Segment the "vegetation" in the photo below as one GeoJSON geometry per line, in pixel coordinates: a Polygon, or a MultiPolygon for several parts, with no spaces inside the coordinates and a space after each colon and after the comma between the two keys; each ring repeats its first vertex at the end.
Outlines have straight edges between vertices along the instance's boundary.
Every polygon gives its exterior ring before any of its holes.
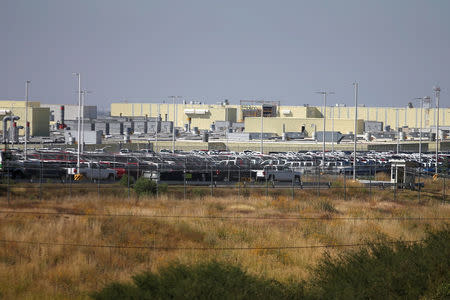
{"type": "Polygon", "coordinates": [[[133,284],[123,283],[113,283],[106,286],[102,291],[93,294],[93,298],[98,300],[121,299],[286,299],[292,292],[276,281],[250,275],[237,266],[214,261],[190,266],[175,263],[163,268],[158,273],[146,272],[133,276],[133,284]]]}
{"type": "Polygon", "coordinates": [[[124,174],[119,181],[119,184],[124,187],[128,187],[128,186],[132,187],[135,181],[133,176],[129,176],[126,174],[124,174]]]}
{"type": "MultiPolygon", "coordinates": [[[[293,196],[291,189],[241,188],[238,193],[238,187],[214,188],[212,197],[210,187],[187,187],[185,201],[183,186],[159,186],[159,197],[151,196],[152,201],[138,201],[137,193],[119,185],[102,185],[101,190],[83,183],[70,185],[44,184],[41,191],[26,184],[17,184],[10,192],[9,205],[5,197],[0,198],[0,238],[0,294],[6,299],[29,298],[53,298],[87,299],[96,291],[100,292],[114,282],[136,291],[137,283],[130,283],[131,276],[149,276],[165,283],[170,270],[187,270],[187,281],[206,276],[208,270],[221,270],[223,277],[210,280],[225,280],[233,273],[245,282],[267,286],[266,296],[277,295],[278,285],[282,285],[283,297],[290,295],[321,298],[330,291],[327,286],[350,290],[354,280],[350,277],[347,283],[336,284],[338,272],[334,268],[362,276],[363,271],[356,272],[357,264],[350,265],[349,254],[339,247],[330,248],[274,249],[269,247],[321,245],[363,244],[372,241],[423,240],[428,232],[444,231],[446,219],[450,216],[450,205],[442,203],[442,186],[439,181],[428,181],[418,201],[417,192],[398,191],[394,202],[392,189],[374,189],[370,191],[347,180],[345,195],[343,190],[295,190],[293,196]],[[29,241],[37,244],[16,243],[12,241],[29,241]],[[231,248],[251,248],[246,250],[224,250],[231,248]]],[[[367,247],[353,247],[355,254],[366,251],[368,255],[360,265],[373,269],[365,281],[372,282],[390,264],[404,268],[398,255],[417,264],[408,268],[413,273],[420,269],[425,277],[402,277],[398,274],[386,272],[386,281],[377,285],[383,288],[388,279],[420,281],[422,286],[412,282],[417,291],[403,298],[420,294],[424,298],[440,297],[449,291],[448,274],[443,271],[448,256],[448,241],[439,243],[424,242],[418,249],[412,244],[388,244],[378,268],[371,261],[379,244],[367,247]],[[429,269],[422,267],[432,257],[436,257],[435,264],[430,263],[429,269]]],[[[401,284],[395,282],[392,299],[401,284]]]]}
{"type": "Polygon", "coordinates": [[[156,183],[157,182],[152,181],[143,177],[139,177],[136,181],[133,186],[134,191],[135,191],[138,196],[147,196],[156,195],[158,191],[158,187],[156,183]]]}
{"type": "Polygon", "coordinates": [[[346,252],[336,257],[326,255],[312,272],[311,282],[284,283],[250,275],[237,266],[214,261],[191,266],[175,263],[161,269],[158,273],[146,272],[133,276],[133,283],[110,283],[100,291],[93,294],[94,298],[99,300],[106,299],[390,299],[394,298],[417,299],[423,297],[435,299],[448,299],[450,295],[450,231],[445,229],[429,235],[422,243],[412,244],[405,242],[392,243],[387,240],[372,244],[357,251],[346,252]]]}
{"type": "Polygon", "coordinates": [[[312,274],[311,295],[318,299],[400,299],[419,299],[423,297],[430,299],[450,299],[450,231],[448,226],[446,229],[432,233],[421,243],[397,242],[393,244],[388,241],[381,241],[377,243],[372,243],[356,252],[351,252],[340,254],[336,258],[326,254],[312,274]]]}

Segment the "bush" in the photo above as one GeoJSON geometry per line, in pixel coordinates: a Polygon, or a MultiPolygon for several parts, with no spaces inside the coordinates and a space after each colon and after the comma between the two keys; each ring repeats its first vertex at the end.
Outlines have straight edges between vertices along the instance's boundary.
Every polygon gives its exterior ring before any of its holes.
{"type": "MultiPolygon", "coordinates": [[[[125,187],[128,187],[128,175],[124,174],[121,178],[119,182],[119,184],[125,187]]],[[[133,186],[134,182],[135,182],[134,177],[130,176],[129,183],[131,187],[133,186]]]]}
{"type": "Polygon", "coordinates": [[[311,293],[315,298],[326,299],[394,299],[398,298],[407,299],[418,299],[426,296],[445,295],[442,299],[450,296],[449,286],[450,282],[450,231],[446,229],[435,233],[431,233],[421,244],[410,244],[403,242],[398,242],[394,244],[384,241],[372,244],[358,251],[340,255],[336,258],[326,255],[315,270],[311,284],[311,293]]]}
{"type": "Polygon", "coordinates": [[[138,180],[134,183],[133,188],[134,190],[138,196],[149,195],[155,195],[157,192],[157,185],[154,181],[147,179],[143,177],[141,177],[137,179],[138,180]]]}
{"type": "Polygon", "coordinates": [[[450,231],[448,225],[443,230],[430,234],[423,242],[414,244],[403,242],[392,243],[385,240],[371,244],[356,251],[347,252],[336,257],[326,255],[312,271],[310,282],[291,282],[283,284],[276,281],[250,275],[237,266],[221,263],[215,261],[191,266],[176,264],[172,264],[156,273],[147,272],[134,276],[132,284],[112,283],[100,291],[91,295],[96,299],[450,299],[450,231]]]}
{"type": "Polygon", "coordinates": [[[99,292],[92,295],[94,299],[285,299],[294,294],[293,290],[285,287],[276,281],[267,280],[262,278],[249,275],[239,267],[213,261],[212,262],[191,266],[176,264],[172,264],[167,267],[160,270],[158,274],[147,272],[133,276],[133,284],[112,283],[99,292]]]}

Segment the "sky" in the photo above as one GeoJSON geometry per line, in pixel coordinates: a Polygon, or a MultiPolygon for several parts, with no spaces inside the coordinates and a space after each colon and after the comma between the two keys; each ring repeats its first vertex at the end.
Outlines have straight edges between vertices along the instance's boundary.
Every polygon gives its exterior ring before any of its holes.
{"type": "Polygon", "coordinates": [[[172,95],[182,96],[185,101],[195,100],[212,103],[227,99],[236,104],[241,100],[257,100],[280,101],[282,105],[322,105],[322,97],[314,92],[322,90],[336,92],[328,97],[328,105],[341,104],[354,105],[353,81],[359,83],[359,103],[369,106],[406,106],[413,98],[432,95],[432,87],[437,83],[441,88],[441,106],[449,107],[450,65],[450,0],[382,0],[372,1],[360,0],[234,1],[207,0],[201,1],[139,0],[0,0],[0,99],[25,99],[25,80],[31,80],[30,99],[44,103],[76,104],[77,100],[77,82],[73,72],[80,72],[82,80],[82,88],[91,91],[85,102],[107,110],[111,102],[160,102],[172,95]]]}

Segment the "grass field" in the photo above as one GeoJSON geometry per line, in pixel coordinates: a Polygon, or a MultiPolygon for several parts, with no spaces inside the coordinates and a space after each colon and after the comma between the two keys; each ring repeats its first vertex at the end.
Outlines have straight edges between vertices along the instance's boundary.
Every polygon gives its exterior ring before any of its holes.
{"type": "MultiPolygon", "coordinates": [[[[346,182],[346,190],[340,188],[325,190],[295,190],[293,200],[291,190],[271,189],[269,194],[264,188],[251,190],[234,188],[216,189],[212,198],[208,189],[190,188],[185,201],[183,187],[171,188],[158,198],[127,196],[127,189],[116,188],[114,193],[85,190],[68,195],[66,189],[43,190],[42,201],[26,195],[27,188],[16,191],[9,204],[3,196],[0,204],[0,294],[5,298],[88,298],[90,292],[98,290],[112,281],[128,281],[132,275],[144,270],[156,271],[174,261],[190,264],[214,260],[239,264],[250,273],[285,282],[308,279],[309,271],[327,251],[332,255],[345,251],[345,247],[277,249],[281,247],[300,246],[359,244],[379,239],[416,241],[424,238],[426,230],[441,229],[450,219],[450,205],[443,203],[441,197],[433,194],[417,199],[417,192],[401,191],[393,201],[393,190],[369,190],[351,182],[346,182]],[[25,241],[33,243],[17,243],[11,241],[25,241]]],[[[442,191],[439,185],[430,181],[427,188],[437,194],[442,191]]],[[[335,181],[333,187],[342,187],[342,182],[335,181]]]]}

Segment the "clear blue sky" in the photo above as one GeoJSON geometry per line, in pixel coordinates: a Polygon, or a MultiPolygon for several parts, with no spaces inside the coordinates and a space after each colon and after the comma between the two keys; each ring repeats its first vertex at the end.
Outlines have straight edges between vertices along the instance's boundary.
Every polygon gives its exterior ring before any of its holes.
{"type": "Polygon", "coordinates": [[[88,102],[104,107],[115,101],[127,99],[131,101],[156,101],[170,95],[183,95],[188,100],[197,99],[213,103],[226,98],[237,104],[240,99],[256,99],[279,100],[284,104],[302,104],[321,105],[321,98],[314,91],[328,89],[337,93],[329,98],[329,102],[351,104],[353,100],[352,81],[360,82],[360,102],[367,105],[404,106],[411,98],[431,94],[433,85],[438,82],[442,89],[442,105],[448,107],[450,79],[450,0],[396,0],[264,1],[233,1],[109,0],[0,0],[0,99],[24,99],[25,80],[32,80],[31,99],[47,103],[76,103],[76,80],[71,72],[81,72],[84,88],[93,92],[88,98],[88,102]]]}

